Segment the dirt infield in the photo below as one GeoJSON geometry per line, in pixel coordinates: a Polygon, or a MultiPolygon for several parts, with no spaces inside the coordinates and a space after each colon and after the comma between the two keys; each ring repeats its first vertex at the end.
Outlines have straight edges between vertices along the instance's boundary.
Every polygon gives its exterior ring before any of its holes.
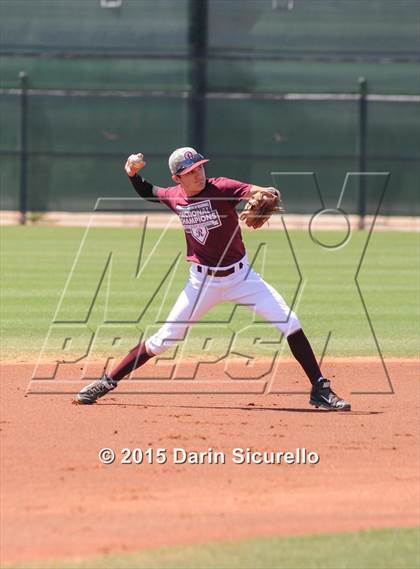
{"type": "MultiPolygon", "coordinates": [[[[24,396],[33,370],[33,364],[5,364],[1,369],[1,422],[2,562],[65,557],[77,557],[156,546],[260,536],[288,535],[416,525],[420,522],[418,430],[419,408],[419,363],[413,360],[392,360],[388,366],[395,394],[354,394],[363,384],[380,390],[384,383],[383,371],[376,361],[347,359],[328,362],[327,371],[340,395],[350,398],[354,409],[349,413],[330,413],[309,408],[306,396],[292,391],[308,391],[307,383],[291,362],[283,362],[282,369],[289,392],[281,395],[239,394],[126,394],[117,391],[94,406],[73,406],[69,394],[42,394],[34,390],[24,396]],[[231,450],[238,447],[261,451],[295,451],[296,447],[318,452],[319,464],[232,464],[231,450]],[[212,449],[225,452],[226,464],[172,464],[173,447],[201,450],[212,449]],[[121,464],[120,448],[167,448],[167,464],[121,464]],[[100,464],[97,452],[105,446],[117,450],[117,459],[113,465],[100,464]]],[[[206,379],[217,379],[210,367],[206,379]]]]}

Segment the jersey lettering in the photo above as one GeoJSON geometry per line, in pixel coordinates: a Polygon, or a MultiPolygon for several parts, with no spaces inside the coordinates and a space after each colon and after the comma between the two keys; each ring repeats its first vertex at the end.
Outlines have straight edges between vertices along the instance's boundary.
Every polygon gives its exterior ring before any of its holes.
{"type": "Polygon", "coordinates": [[[212,209],[210,200],[204,201],[185,206],[176,205],[176,209],[184,228],[185,232],[191,234],[195,240],[202,244],[206,242],[210,230],[222,226],[218,211],[214,209],[212,209]]]}

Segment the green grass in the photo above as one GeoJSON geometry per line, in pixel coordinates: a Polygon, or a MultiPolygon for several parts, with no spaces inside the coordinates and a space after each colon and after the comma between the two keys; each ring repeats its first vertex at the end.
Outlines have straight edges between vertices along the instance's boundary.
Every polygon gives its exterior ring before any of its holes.
{"type": "MultiPolygon", "coordinates": [[[[3,357],[37,356],[52,322],[69,274],[71,278],[56,318],[62,321],[48,345],[50,353],[62,353],[63,329],[69,328],[74,339],[70,351],[83,354],[89,336],[106,319],[126,323],[118,328],[122,341],[114,350],[116,355],[133,346],[140,331],[144,331],[159,318],[164,320],[187,279],[188,265],[184,260],[184,237],[181,231],[147,230],[140,267],[145,267],[139,278],[135,278],[142,232],[132,229],[93,229],[88,233],[74,270],[72,268],[85,232],[82,228],[30,227],[2,227],[1,292],[1,338],[3,357]],[[90,315],[89,310],[110,252],[112,252],[111,269],[106,273],[90,315]],[[164,278],[179,253],[179,260],[169,277],[164,278]],[[133,323],[148,304],[148,309],[137,324],[133,323]],[[146,266],[146,259],[155,247],[155,251],[146,266]]],[[[354,280],[367,234],[354,232],[349,243],[336,251],[317,246],[304,231],[292,231],[290,237],[303,279],[296,311],[317,352],[322,351],[328,332],[332,331],[327,356],[377,355],[377,349],[354,280]]],[[[359,282],[380,347],[385,357],[418,356],[419,288],[419,233],[373,232],[360,272],[359,282]]],[[[285,233],[274,231],[243,232],[250,260],[259,251],[255,267],[291,304],[299,283],[299,276],[285,233]]],[[[232,306],[224,303],[213,310],[194,328],[187,352],[192,354],[202,349],[203,339],[212,329],[219,340],[212,349],[216,353],[232,333],[251,326],[238,340],[237,351],[269,354],[272,346],[252,346],[250,338],[256,336],[273,341],[280,337],[272,326],[252,326],[251,313],[241,306],[229,323],[232,306]]],[[[108,325],[94,347],[99,356],[109,352],[108,325]]],[[[337,231],[318,235],[329,242],[341,236],[337,231]]]]}
{"type": "Polygon", "coordinates": [[[115,554],[84,560],[46,562],[21,565],[4,566],[4,569],[20,568],[101,569],[167,569],[171,568],[222,569],[255,569],[269,568],[278,569],[417,569],[420,561],[419,550],[419,533],[417,528],[377,530],[333,535],[323,535],[287,538],[266,538],[227,543],[217,543],[205,545],[169,547],[129,554],[115,554]]]}

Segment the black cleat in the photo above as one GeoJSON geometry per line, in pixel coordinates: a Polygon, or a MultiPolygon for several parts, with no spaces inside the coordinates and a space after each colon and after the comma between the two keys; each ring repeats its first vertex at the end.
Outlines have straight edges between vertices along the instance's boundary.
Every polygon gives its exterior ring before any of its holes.
{"type": "Polygon", "coordinates": [[[313,387],[310,396],[309,403],[317,408],[321,407],[333,411],[351,411],[351,404],[342,399],[333,392],[330,387],[331,384],[329,380],[321,379],[313,387]]]}
{"type": "Polygon", "coordinates": [[[102,397],[112,390],[117,386],[117,382],[114,381],[105,374],[101,379],[95,381],[81,389],[81,390],[77,395],[75,401],[78,404],[92,404],[96,403],[97,399],[102,397]]]}

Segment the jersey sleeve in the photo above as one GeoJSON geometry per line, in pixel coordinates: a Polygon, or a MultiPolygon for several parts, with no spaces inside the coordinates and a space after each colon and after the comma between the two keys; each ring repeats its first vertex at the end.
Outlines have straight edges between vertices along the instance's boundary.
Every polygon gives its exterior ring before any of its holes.
{"type": "Polygon", "coordinates": [[[174,187],[170,187],[166,188],[157,186],[154,186],[154,194],[159,201],[161,203],[171,209],[175,211],[175,202],[174,187]]]}
{"type": "Polygon", "coordinates": [[[219,178],[215,178],[214,182],[218,188],[222,193],[224,197],[229,198],[232,202],[236,204],[242,199],[246,198],[253,184],[246,183],[236,180],[228,178],[221,177],[219,178]]]}

